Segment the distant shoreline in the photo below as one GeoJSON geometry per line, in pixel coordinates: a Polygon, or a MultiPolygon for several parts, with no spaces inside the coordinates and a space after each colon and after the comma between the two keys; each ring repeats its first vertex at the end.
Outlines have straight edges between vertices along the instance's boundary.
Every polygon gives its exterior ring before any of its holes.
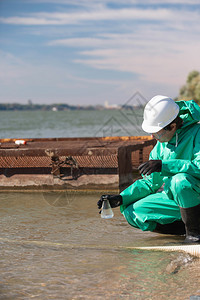
{"type": "Polygon", "coordinates": [[[108,107],[100,105],[91,106],[93,105],[83,106],[77,105],[77,106],[66,104],[52,104],[48,105],[44,104],[29,104],[9,103],[1,103],[0,106],[0,111],[38,111],[36,110],[43,111],[59,111],[84,110],[89,110],[93,111],[98,110],[110,110],[131,109],[138,109],[143,107],[141,106],[129,106],[131,105],[113,106],[108,107]]]}

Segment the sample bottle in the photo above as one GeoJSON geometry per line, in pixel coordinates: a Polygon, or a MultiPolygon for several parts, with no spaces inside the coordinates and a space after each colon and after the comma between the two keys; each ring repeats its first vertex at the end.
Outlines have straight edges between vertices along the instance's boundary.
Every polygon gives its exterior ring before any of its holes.
{"type": "Polygon", "coordinates": [[[101,218],[108,219],[112,218],[114,215],[114,214],[111,207],[108,199],[106,197],[103,201],[101,211],[101,218]]]}

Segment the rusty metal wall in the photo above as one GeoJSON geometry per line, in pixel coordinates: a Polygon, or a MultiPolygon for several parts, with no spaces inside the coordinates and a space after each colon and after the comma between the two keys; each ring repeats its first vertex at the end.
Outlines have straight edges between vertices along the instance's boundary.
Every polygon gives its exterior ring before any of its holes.
{"type": "MultiPolygon", "coordinates": [[[[18,156],[16,157],[10,156],[6,157],[0,157],[0,168],[33,168],[40,167],[45,168],[51,167],[52,162],[51,157],[45,156],[18,156]]],[[[71,156],[76,161],[78,166],[82,168],[86,167],[87,168],[118,168],[117,154],[110,154],[112,155],[99,156],[95,155],[71,156]]],[[[132,152],[131,159],[133,168],[137,168],[139,164],[143,162],[148,160],[149,154],[153,147],[152,145],[151,145],[132,152]]],[[[64,162],[67,157],[64,156],[59,157],[60,162],[64,162]]],[[[65,163],[63,166],[68,167],[65,163]]]]}
{"type": "Polygon", "coordinates": [[[44,167],[50,167],[51,165],[51,158],[46,156],[44,157],[40,156],[42,157],[32,156],[34,157],[28,156],[19,156],[17,157],[9,156],[7,157],[0,157],[0,168],[25,168],[44,167]]]}
{"type": "Polygon", "coordinates": [[[133,151],[131,154],[131,160],[133,169],[137,168],[139,165],[140,164],[144,162],[149,160],[149,155],[152,149],[153,149],[153,145],[152,145],[145,147],[140,149],[140,150],[133,151]]]}
{"type": "Polygon", "coordinates": [[[141,163],[148,160],[149,154],[155,144],[153,139],[142,137],[127,138],[106,139],[65,139],[57,141],[47,140],[26,141],[25,145],[17,145],[12,141],[7,141],[0,144],[0,175],[7,177],[20,174],[28,174],[32,175],[34,180],[34,174],[46,175],[50,174],[60,179],[67,180],[76,180],[84,175],[101,175],[118,174],[119,178],[119,189],[122,190],[132,183],[139,176],[138,167],[141,163]]]}
{"type": "MultiPolygon", "coordinates": [[[[51,167],[52,161],[50,157],[46,156],[32,156],[23,156],[15,157],[9,156],[11,157],[0,157],[0,168],[30,168],[43,167],[43,168],[47,167],[51,167]]],[[[85,155],[83,156],[72,156],[72,157],[77,163],[79,167],[84,168],[82,167],[93,168],[117,168],[118,166],[117,155],[113,154],[114,155],[100,156],[85,155]]],[[[66,157],[62,156],[59,159],[61,163],[65,161],[66,157]]],[[[63,163],[63,166],[67,167],[67,165],[63,163]]]]}

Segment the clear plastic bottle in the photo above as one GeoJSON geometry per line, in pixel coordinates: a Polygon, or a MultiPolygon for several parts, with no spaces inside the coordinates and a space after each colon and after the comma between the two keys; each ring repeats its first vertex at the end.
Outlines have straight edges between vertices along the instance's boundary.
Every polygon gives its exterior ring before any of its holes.
{"type": "Polygon", "coordinates": [[[104,201],[103,199],[103,202],[101,212],[101,218],[108,219],[112,218],[114,215],[114,214],[111,207],[108,199],[106,197],[104,201]]]}

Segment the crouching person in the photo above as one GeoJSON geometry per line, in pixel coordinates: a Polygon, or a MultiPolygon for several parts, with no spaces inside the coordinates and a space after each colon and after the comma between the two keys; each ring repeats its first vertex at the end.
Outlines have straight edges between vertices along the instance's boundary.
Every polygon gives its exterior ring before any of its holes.
{"type": "MultiPolygon", "coordinates": [[[[171,98],[163,96],[155,96],[146,105],[144,111],[144,119],[142,125],[144,131],[151,134],[157,141],[157,142],[151,153],[148,161],[138,167],[143,178],[136,181],[118,195],[106,195],[112,208],[120,206],[120,210],[130,225],[145,231],[154,231],[163,233],[178,234],[186,234],[185,243],[200,243],[200,123],[200,108],[193,100],[189,101],[179,101],[175,102],[171,98]]],[[[103,197],[97,203],[100,210],[103,201],[103,197]]]]}

